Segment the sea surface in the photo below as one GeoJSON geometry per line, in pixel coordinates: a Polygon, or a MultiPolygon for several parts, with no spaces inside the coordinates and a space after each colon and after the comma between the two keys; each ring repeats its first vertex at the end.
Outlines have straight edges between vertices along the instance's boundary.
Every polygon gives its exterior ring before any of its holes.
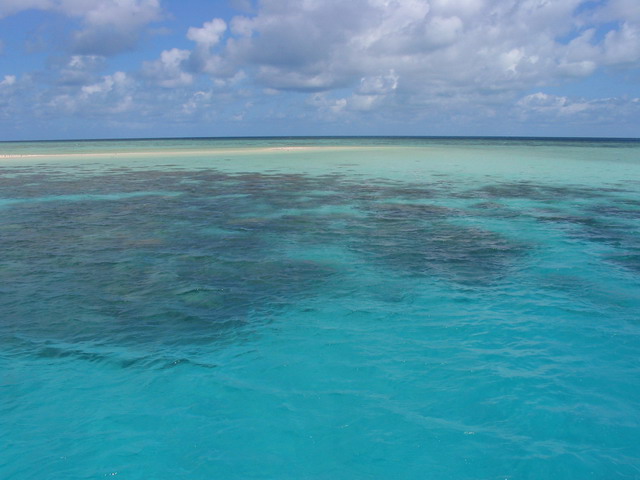
{"type": "Polygon", "coordinates": [[[640,479],[640,141],[602,139],[356,138],[256,138],[0,143],[0,478],[4,480],[119,478],[124,480],[367,479],[499,480],[536,479],[640,479]]]}

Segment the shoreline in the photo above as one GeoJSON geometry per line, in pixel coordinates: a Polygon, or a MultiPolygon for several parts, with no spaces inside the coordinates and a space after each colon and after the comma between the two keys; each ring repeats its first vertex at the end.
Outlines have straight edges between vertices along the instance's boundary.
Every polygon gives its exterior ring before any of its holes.
{"type": "Polygon", "coordinates": [[[12,153],[0,154],[0,159],[58,158],[77,157],[130,157],[134,156],[143,157],[157,155],[161,156],[174,155],[203,155],[207,154],[222,155],[261,153],[300,152],[331,151],[362,150],[385,148],[380,146],[282,146],[278,147],[255,147],[189,150],[167,150],[124,151],[104,152],[90,152],[84,153],[80,152],[58,153],[12,153]]]}

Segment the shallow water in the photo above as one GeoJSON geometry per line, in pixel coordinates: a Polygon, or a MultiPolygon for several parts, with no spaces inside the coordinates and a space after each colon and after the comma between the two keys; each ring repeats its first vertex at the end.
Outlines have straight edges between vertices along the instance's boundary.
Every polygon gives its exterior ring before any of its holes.
{"type": "Polygon", "coordinates": [[[640,478],[640,234],[640,142],[464,139],[252,139],[196,140],[0,144],[0,182],[0,438],[0,478],[130,479],[209,478],[597,479],[640,478]],[[330,147],[293,150],[265,150],[281,146],[330,147]]]}

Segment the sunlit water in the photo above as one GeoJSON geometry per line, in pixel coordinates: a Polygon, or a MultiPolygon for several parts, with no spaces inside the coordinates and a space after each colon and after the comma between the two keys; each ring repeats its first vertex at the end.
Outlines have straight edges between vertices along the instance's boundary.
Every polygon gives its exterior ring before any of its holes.
{"type": "Polygon", "coordinates": [[[380,139],[279,139],[26,143],[0,143],[0,186],[0,478],[5,479],[340,479],[640,479],[640,143],[631,141],[380,139]],[[278,150],[282,146],[337,148],[278,150]]]}

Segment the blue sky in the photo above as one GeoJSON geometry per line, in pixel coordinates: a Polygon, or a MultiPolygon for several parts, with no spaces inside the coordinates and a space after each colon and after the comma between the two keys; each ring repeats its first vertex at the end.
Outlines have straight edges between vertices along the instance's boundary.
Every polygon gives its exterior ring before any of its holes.
{"type": "Polygon", "coordinates": [[[500,135],[640,137],[640,0],[65,0],[0,0],[0,140],[188,136],[346,135],[500,135]]]}

